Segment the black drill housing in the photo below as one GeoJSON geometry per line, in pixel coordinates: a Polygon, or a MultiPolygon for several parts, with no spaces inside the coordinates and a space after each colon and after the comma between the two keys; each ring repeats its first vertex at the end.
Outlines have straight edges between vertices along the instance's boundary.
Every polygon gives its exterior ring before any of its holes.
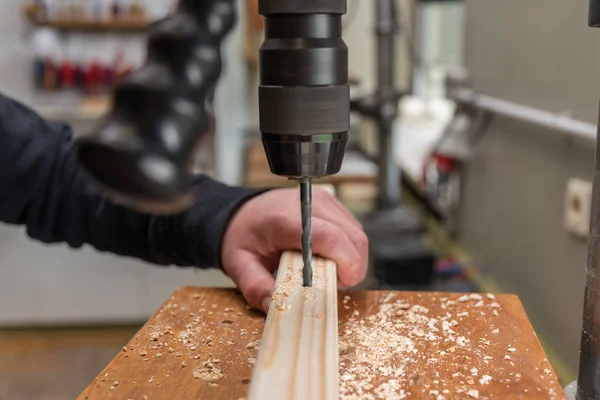
{"type": "Polygon", "coordinates": [[[315,178],[336,174],[341,168],[349,133],[350,104],[348,78],[348,49],[342,38],[342,15],[346,13],[346,0],[260,0],[259,11],[265,18],[265,38],[260,51],[260,82],[259,93],[260,125],[263,143],[271,171],[277,175],[298,179],[308,177],[315,178]]]}

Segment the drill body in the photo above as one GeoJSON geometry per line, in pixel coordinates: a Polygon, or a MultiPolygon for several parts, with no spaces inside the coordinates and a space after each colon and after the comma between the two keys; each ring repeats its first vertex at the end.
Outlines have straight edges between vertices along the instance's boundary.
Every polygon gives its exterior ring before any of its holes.
{"type": "Polygon", "coordinates": [[[260,51],[260,81],[259,94],[260,126],[263,144],[272,173],[300,181],[302,225],[303,281],[304,286],[312,286],[312,244],[311,225],[312,179],[319,178],[338,173],[341,167],[348,139],[350,104],[348,78],[348,49],[342,38],[342,16],[346,11],[346,0],[260,0],[259,11],[265,18],[265,38],[260,51]]]}

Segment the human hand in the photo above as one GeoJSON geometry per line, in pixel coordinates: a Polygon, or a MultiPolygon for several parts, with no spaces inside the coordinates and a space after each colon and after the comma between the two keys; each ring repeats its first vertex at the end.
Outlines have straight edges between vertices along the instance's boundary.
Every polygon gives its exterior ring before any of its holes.
{"type": "MultiPolygon", "coordinates": [[[[298,189],[280,189],[267,192],[250,200],[241,207],[230,222],[225,235],[222,247],[222,264],[229,277],[235,282],[250,305],[266,313],[274,287],[274,280],[272,273],[277,269],[282,251],[300,250],[302,230],[300,207],[300,195],[298,189]]],[[[336,262],[338,267],[338,280],[341,285],[347,287],[355,286],[364,280],[367,271],[368,259],[368,240],[360,224],[350,212],[333,196],[322,189],[313,188],[312,221],[313,253],[336,262]]]]}

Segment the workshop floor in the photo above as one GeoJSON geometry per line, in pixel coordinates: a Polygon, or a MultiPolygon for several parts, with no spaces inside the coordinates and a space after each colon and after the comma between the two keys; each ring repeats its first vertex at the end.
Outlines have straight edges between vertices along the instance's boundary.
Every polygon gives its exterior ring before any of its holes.
{"type": "Polygon", "coordinates": [[[137,327],[128,327],[89,329],[71,329],[26,331],[22,330],[8,331],[0,331],[0,400],[73,400],[110,361],[141,327],[137,327]]]}

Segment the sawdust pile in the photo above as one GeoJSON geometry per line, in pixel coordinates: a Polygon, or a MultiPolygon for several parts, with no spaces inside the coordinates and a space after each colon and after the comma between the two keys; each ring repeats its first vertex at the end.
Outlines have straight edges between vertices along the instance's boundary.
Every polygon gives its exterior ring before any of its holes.
{"type": "MultiPolygon", "coordinates": [[[[340,398],[372,400],[379,399],[431,398],[437,400],[458,399],[491,399],[489,388],[494,382],[508,385],[518,383],[521,378],[512,360],[497,356],[498,350],[492,351],[493,341],[501,336],[501,330],[494,322],[500,314],[502,308],[493,295],[483,296],[477,294],[436,298],[430,309],[422,306],[421,296],[415,295],[408,299],[398,299],[395,294],[390,294],[371,306],[368,316],[361,315],[349,296],[344,297],[343,306],[351,315],[346,323],[340,323],[340,398]],[[472,321],[482,317],[492,321],[486,332],[471,332],[475,325],[472,321]],[[497,361],[490,354],[496,354],[497,361]]],[[[515,343],[499,351],[515,356],[520,350],[515,343]]],[[[548,399],[555,397],[555,393],[548,393],[548,399]]]]}
{"type": "Polygon", "coordinates": [[[218,365],[219,360],[213,360],[209,361],[206,361],[202,363],[193,370],[193,378],[208,381],[216,381],[220,380],[224,376],[222,371],[218,365]]]}

